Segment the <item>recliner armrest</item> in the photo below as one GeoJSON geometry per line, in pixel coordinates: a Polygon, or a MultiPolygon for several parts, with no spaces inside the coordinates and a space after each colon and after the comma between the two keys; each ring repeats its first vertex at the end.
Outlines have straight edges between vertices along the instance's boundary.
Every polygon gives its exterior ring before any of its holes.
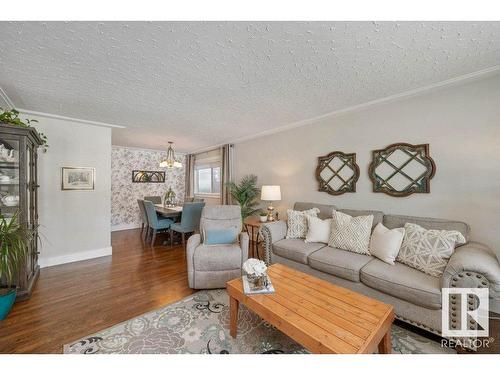
{"type": "Polygon", "coordinates": [[[188,283],[190,288],[195,288],[194,281],[194,254],[196,249],[201,243],[201,234],[197,233],[190,236],[187,242],[186,247],[186,257],[187,263],[188,279],[188,283]]]}
{"type": "Polygon", "coordinates": [[[249,245],[249,237],[248,233],[244,232],[241,232],[239,237],[240,245],[242,253],[242,265],[248,259],[249,245]]]}
{"type": "Polygon", "coordinates": [[[287,230],[287,225],[285,221],[273,221],[275,222],[265,223],[259,228],[259,233],[262,237],[264,242],[265,258],[265,264],[270,265],[272,261],[271,257],[272,253],[272,244],[276,242],[285,238],[287,230]]]}
{"type": "Polygon", "coordinates": [[[500,265],[493,251],[485,245],[475,242],[470,243],[456,248],[447,265],[444,271],[441,282],[441,287],[489,287],[491,297],[500,298],[500,265]]]}

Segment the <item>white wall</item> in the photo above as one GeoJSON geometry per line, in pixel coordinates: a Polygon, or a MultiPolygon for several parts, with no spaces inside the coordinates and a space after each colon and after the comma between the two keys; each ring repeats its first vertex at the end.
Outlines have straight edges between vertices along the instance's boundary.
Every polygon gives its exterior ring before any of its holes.
{"type": "Polygon", "coordinates": [[[50,146],[47,153],[39,153],[39,219],[42,242],[39,264],[43,267],[107,255],[111,255],[110,220],[110,210],[111,190],[110,186],[111,168],[111,129],[63,120],[27,115],[22,117],[34,118],[38,119],[37,129],[46,134],[50,146]],[[61,170],[62,166],[73,166],[94,167],[96,171],[95,190],[89,191],[61,191],[61,170]]]}
{"type": "Polygon", "coordinates": [[[499,250],[500,243],[500,75],[483,80],[448,88],[418,96],[319,121],[313,124],[235,144],[237,178],[250,173],[257,174],[260,184],[280,184],[282,191],[282,201],[277,205],[281,215],[297,201],[310,201],[320,203],[331,203],[343,208],[356,208],[377,209],[388,213],[447,218],[465,221],[472,226],[472,238],[483,242],[499,250]],[[436,176],[431,180],[431,194],[414,194],[405,198],[397,198],[379,193],[374,193],[367,172],[372,150],[382,148],[396,142],[429,143],[431,155],[437,164],[436,176]],[[335,197],[323,192],[317,192],[318,185],[314,175],[318,157],[335,150],[357,153],[357,161],[361,171],[356,193],[350,193],[335,197]]]}

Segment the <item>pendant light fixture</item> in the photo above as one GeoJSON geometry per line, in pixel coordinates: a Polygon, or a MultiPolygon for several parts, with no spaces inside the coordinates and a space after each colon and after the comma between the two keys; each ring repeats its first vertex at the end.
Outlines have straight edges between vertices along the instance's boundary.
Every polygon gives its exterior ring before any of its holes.
{"type": "Polygon", "coordinates": [[[183,164],[175,160],[175,153],[173,147],[173,142],[170,141],[168,142],[169,146],[167,150],[167,155],[166,159],[160,162],[160,167],[172,169],[173,168],[181,168],[183,164]]]}

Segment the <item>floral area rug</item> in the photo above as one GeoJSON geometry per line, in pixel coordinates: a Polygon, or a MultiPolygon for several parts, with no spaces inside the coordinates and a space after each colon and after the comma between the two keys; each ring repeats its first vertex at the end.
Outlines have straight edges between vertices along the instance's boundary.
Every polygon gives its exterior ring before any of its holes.
{"type": "MultiPolygon", "coordinates": [[[[131,353],[181,354],[185,353],[200,354],[247,354],[252,353],[269,354],[292,353],[307,353],[306,349],[263,320],[240,304],[237,339],[233,339],[229,333],[229,305],[228,296],[225,290],[211,290],[198,292],[183,300],[127,321],[64,346],[64,354],[124,354],[131,353]]],[[[414,353],[456,353],[449,349],[441,348],[439,344],[393,324],[392,333],[392,341],[393,353],[409,354],[414,353]]]]}

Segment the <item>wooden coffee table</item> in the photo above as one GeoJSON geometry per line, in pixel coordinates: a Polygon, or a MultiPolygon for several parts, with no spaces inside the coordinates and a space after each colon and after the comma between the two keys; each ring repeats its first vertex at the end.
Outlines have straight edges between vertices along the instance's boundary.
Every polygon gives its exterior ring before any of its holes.
{"type": "Polygon", "coordinates": [[[391,326],[394,319],[394,307],[290,268],[280,264],[274,264],[267,269],[276,292],[268,295],[244,295],[241,277],[227,282],[227,291],[230,297],[230,335],[235,338],[237,334],[238,307],[241,303],[278,329],[313,353],[373,353],[378,346],[379,353],[391,353],[391,326]]]}

